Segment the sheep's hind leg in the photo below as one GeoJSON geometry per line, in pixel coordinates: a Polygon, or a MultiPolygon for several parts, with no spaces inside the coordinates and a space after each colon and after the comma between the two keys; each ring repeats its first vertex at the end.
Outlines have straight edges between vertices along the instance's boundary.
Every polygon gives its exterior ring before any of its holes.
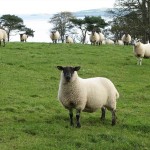
{"type": "Polygon", "coordinates": [[[80,120],[80,113],[81,111],[80,110],[76,110],[76,127],[79,128],[81,127],[80,120]]]}
{"type": "Polygon", "coordinates": [[[113,127],[116,123],[116,116],[115,112],[117,111],[113,110],[112,111],[112,125],[113,127]]]}
{"type": "Polygon", "coordinates": [[[102,114],[100,120],[101,118],[101,122],[102,121],[106,120],[105,119],[106,108],[104,107],[101,108],[102,114]]]}
{"type": "Polygon", "coordinates": [[[70,123],[71,126],[74,126],[73,119],[73,110],[71,110],[73,109],[69,110],[70,123]]]}

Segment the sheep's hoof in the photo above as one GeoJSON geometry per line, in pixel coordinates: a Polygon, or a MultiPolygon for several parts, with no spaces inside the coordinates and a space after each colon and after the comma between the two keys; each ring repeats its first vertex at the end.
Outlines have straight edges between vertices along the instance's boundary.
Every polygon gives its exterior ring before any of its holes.
{"type": "Polygon", "coordinates": [[[116,120],[112,120],[112,125],[113,127],[116,123],[116,120]]]}
{"type": "Polygon", "coordinates": [[[82,125],[78,123],[76,127],[76,128],[80,128],[81,126],[82,125]]]}
{"type": "Polygon", "coordinates": [[[70,126],[74,127],[74,123],[70,123],[70,126]]]}
{"type": "Polygon", "coordinates": [[[103,121],[105,120],[105,117],[101,117],[100,120],[103,121]]]}

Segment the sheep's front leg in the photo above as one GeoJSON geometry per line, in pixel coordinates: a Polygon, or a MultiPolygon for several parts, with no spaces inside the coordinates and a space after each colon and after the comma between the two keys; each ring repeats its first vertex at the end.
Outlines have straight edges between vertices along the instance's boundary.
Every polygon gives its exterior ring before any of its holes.
{"type": "Polygon", "coordinates": [[[80,120],[80,113],[81,111],[80,110],[76,110],[76,127],[79,128],[81,127],[80,120]]]}
{"type": "Polygon", "coordinates": [[[73,120],[73,110],[71,110],[73,109],[69,110],[70,124],[72,127],[74,125],[73,120]]]}
{"type": "Polygon", "coordinates": [[[105,116],[106,108],[104,107],[102,107],[101,110],[102,111],[101,120],[104,121],[105,120],[105,116]]]}
{"type": "Polygon", "coordinates": [[[112,125],[113,127],[116,123],[116,116],[115,112],[117,111],[113,110],[112,111],[112,125]]]}

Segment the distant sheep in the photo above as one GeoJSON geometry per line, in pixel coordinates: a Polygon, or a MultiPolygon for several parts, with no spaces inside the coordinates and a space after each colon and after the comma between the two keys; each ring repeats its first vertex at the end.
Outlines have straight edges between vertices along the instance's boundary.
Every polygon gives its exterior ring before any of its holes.
{"type": "Polygon", "coordinates": [[[27,42],[28,35],[26,34],[20,34],[20,41],[23,42],[27,42]]]}
{"type": "Polygon", "coordinates": [[[57,43],[57,42],[60,37],[60,35],[58,31],[52,31],[50,35],[50,37],[53,42],[53,43],[57,43]]]}
{"type": "Polygon", "coordinates": [[[99,35],[96,31],[93,30],[90,36],[90,39],[91,45],[99,45],[100,36],[99,35]]]}
{"type": "Polygon", "coordinates": [[[124,45],[129,45],[129,44],[131,41],[131,36],[128,34],[124,34],[121,39],[124,43],[124,45]]]}
{"type": "Polygon", "coordinates": [[[7,34],[5,30],[1,29],[0,30],[0,47],[2,44],[1,42],[3,42],[3,45],[5,47],[6,40],[7,38],[7,34]]]}
{"type": "Polygon", "coordinates": [[[89,112],[94,112],[98,109],[101,109],[102,111],[101,119],[104,120],[105,118],[105,110],[106,108],[111,111],[112,115],[112,125],[116,125],[116,114],[115,116],[116,108],[116,99],[119,98],[119,94],[113,83],[108,79],[103,77],[99,77],[91,78],[84,79],[79,77],[77,72],[80,68],[80,66],[74,67],[66,66],[68,67],[58,66],[57,67],[58,69],[62,71],[61,74],[59,87],[58,94],[58,98],[64,107],[69,110],[70,122],[71,125],[73,125],[73,109],[76,109],[76,115],[77,127],[80,127],[80,114],[82,111],[89,112]]]}
{"type": "Polygon", "coordinates": [[[118,45],[124,45],[124,42],[121,40],[117,40],[116,43],[118,45]]]}
{"type": "Polygon", "coordinates": [[[102,43],[105,39],[105,36],[101,33],[99,33],[99,44],[102,45],[102,43]]]}
{"type": "Polygon", "coordinates": [[[106,39],[106,44],[111,45],[115,44],[114,43],[114,41],[110,39],[106,39]]]}
{"type": "Polygon", "coordinates": [[[136,42],[134,46],[133,47],[134,55],[138,58],[137,65],[142,65],[142,59],[145,58],[150,58],[150,44],[144,44],[140,42],[136,42]]]}
{"type": "Polygon", "coordinates": [[[66,43],[73,43],[73,39],[69,36],[66,36],[66,43]]]}

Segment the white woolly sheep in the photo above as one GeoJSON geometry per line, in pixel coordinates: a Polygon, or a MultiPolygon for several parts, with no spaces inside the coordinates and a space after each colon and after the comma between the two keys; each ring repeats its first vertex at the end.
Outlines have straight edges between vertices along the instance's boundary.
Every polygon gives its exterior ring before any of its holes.
{"type": "Polygon", "coordinates": [[[53,43],[57,43],[57,42],[60,37],[60,35],[58,31],[51,31],[50,37],[53,42],[53,43]]]}
{"type": "Polygon", "coordinates": [[[116,43],[118,45],[124,45],[124,42],[121,40],[117,40],[116,43]]]}
{"type": "Polygon", "coordinates": [[[28,37],[28,35],[26,34],[20,34],[20,41],[22,42],[26,42],[28,37]]]}
{"type": "Polygon", "coordinates": [[[119,94],[113,83],[108,79],[103,77],[99,77],[91,78],[84,79],[79,77],[77,72],[80,68],[80,66],[74,67],[68,67],[70,66],[65,67],[61,66],[57,66],[58,69],[62,71],[60,81],[58,93],[58,98],[64,107],[69,110],[70,121],[70,125],[73,125],[73,109],[76,109],[76,122],[77,127],[80,127],[80,114],[82,111],[89,112],[95,112],[99,107],[102,111],[101,120],[105,120],[105,112],[106,108],[112,112],[112,125],[116,125],[116,114],[115,116],[116,108],[116,99],[119,98],[119,94]]]}
{"type": "Polygon", "coordinates": [[[5,30],[1,29],[0,30],[0,47],[2,44],[1,42],[3,41],[3,45],[5,48],[5,43],[7,38],[7,34],[5,30]]]}
{"type": "Polygon", "coordinates": [[[73,39],[69,36],[66,36],[66,43],[73,43],[73,39]]]}
{"type": "Polygon", "coordinates": [[[105,36],[101,33],[99,33],[99,44],[102,45],[102,43],[105,39],[105,36]]]}
{"type": "Polygon", "coordinates": [[[97,45],[95,44],[99,45],[100,36],[99,35],[96,31],[93,30],[90,36],[90,39],[91,45],[97,45]]]}
{"type": "Polygon", "coordinates": [[[124,43],[124,45],[129,45],[129,44],[131,41],[131,36],[128,34],[124,34],[121,39],[124,43]]]}
{"type": "Polygon", "coordinates": [[[150,58],[150,44],[144,44],[139,41],[138,43],[137,41],[133,47],[134,54],[137,58],[138,59],[137,64],[138,65],[142,65],[142,59],[145,58],[150,58]]]}
{"type": "Polygon", "coordinates": [[[114,41],[110,39],[106,39],[106,44],[111,45],[115,44],[114,43],[114,41]]]}

